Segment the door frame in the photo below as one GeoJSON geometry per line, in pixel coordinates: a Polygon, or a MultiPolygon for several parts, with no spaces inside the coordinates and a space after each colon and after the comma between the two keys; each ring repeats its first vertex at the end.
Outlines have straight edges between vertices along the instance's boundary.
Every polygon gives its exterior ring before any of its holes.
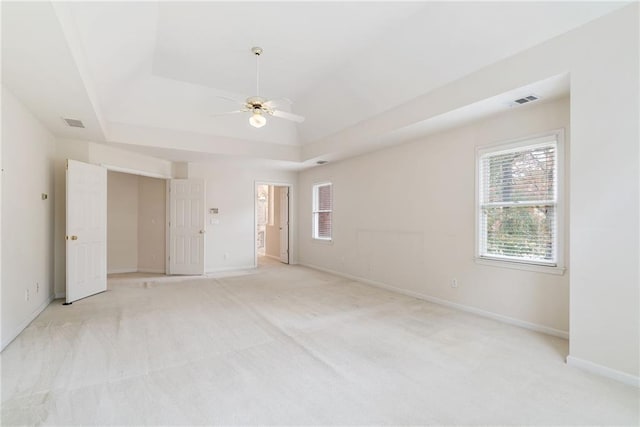
{"type": "Polygon", "coordinates": [[[253,202],[254,208],[253,215],[254,219],[253,224],[253,242],[254,264],[254,268],[258,268],[257,237],[258,218],[257,215],[257,205],[258,187],[262,185],[267,185],[277,187],[288,187],[289,191],[289,201],[288,205],[289,217],[288,225],[289,231],[288,235],[289,257],[289,265],[295,264],[297,260],[294,259],[293,255],[294,251],[292,249],[292,235],[295,235],[292,225],[294,221],[295,215],[292,214],[292,202],[294,185],[292,183],[264,180],[255,180],[253,188],[253,202]]]}

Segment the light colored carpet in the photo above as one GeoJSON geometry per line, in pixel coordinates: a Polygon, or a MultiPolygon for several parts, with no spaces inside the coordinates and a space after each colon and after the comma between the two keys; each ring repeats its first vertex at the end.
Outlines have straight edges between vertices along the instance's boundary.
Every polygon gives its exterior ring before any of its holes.
{"type": "Polygon", "coordinates": [[[639,390],[565,366],[568,342],[301,267],[269,263],[258,271],[240,272],[205,278],[171,278],[128,275],[109,278],[109,291],[64,307],[56,300],[2,353],[2,424],[118,425],[308,424],[639,424],[639,390]]]}

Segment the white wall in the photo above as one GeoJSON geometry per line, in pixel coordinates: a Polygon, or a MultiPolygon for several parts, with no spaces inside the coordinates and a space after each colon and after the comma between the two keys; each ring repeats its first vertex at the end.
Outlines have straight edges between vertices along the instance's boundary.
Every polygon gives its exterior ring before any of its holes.
{"type": "Polygon", "coordinates": [[[607,374],[610,368],[619,379],[640,385],[640,119],[639,93],[640,89],[640,13],[639,2],[594,22],[569,36],[575,50],[571,71],[571,87],[572,93],[571,114],[573,145],[571,164],[572,195],[571,200],[571,243],[572,253],[570,362],[607,374]]]}
{"type": "Polygon", "coordinates": [[[88,162],[103,165],[107,167],[118,167],[120,172],[126,172],[136,174],[145,174],[166,178],[172,177],[173,169],[172,162],[153,157],[140,154],[110,146],[94,143],[88,143],[88,162]]]}
{"type": "Polygon", "coordinates": [[[479,146],[522,137],[569,126],[569,99],[565,99],[523,107],[453,130],[410,143],[301,172],[299,179],[299,263],[316,266],[387,285],[415,294],[436,298],[486,311],[536,325],[561,335],[569,332],[569,273],[563,276],[480,265],[474,261],[475,229],[475,149],[479,146]],[[332,181],[334,194],[333,242],[329,244],[312,240],[312,185],[324,181],[332,181]],[[452,289],[450,281],[456,278],[460,287],[452,289]]]}
{"type": "MultiPolygon", "coordinates": [[[[250,163],[239,160],[226,160],[214,162],[189,164],[189,178],[205,179],[206,191],[206,218],[205,271],[209,272],[226,269],[254,267],[255,263],[255,182],[292,184],[292,203],[295,203],[296,192],[295,187],[296,173],[256,167],[250,163]],[[211,208],[219,208],[218,224],[210,224],[212,217],[207,211],[211,208]]],[[[291,248],[293,263],[295,263],[295,247],[291,248]]],[[[293,225],[295,229],[295,218],[292,218],[293,225]]],[[[295,241],[295,234],[291,239],[295,241]]]]}
{"type": "Polygon", "coordinates": [[[138,271],[138,227],[139,195],[139,180],[137,175],[108,171],[107,178],[107,274],[133,272],[138,271]]]}
{"type": "Polygon", "coordinates": [[[53,299],[53,244],[54,232],[53,213],[55,197],[53,176],[54,138],[8,89],[2,86],[2,207],[1,222],[2,240],[1,335],[2,349],[53,299]],[[48,194],[47,200],[42,200],[41,193],[48,194]],[[29,301],[24,297],[28,289],[29,301]]]}
{"type": "Polygon", "coordinates": [[[165,273],[166,221],[166,181],[161,179],[138,176],[138,257],[137,271],[153,273],[165,273]]]}
{"type": "MultiPolygon", "coordinates": [[[[635,2],[584,26],[482,69],[392,110],[378,121],[366,121],[334,137],[322,147],[329,149],[334,145],[356,150],[364,136],[373,137],[394,124],[409,122],[419,114],[429,117],[536,82],[569,72],[571,80],[571,119],[572,149],[569,175],[572,188],[569,219],[571,256],[570,300],[570,350],[569,363],[634,384],[640,383],[640,177],[639,128],[640,44],[639,40],[640,6],[635,2]]],[[[317,147],[312,145],[304,148],[304,158],[314,157],[317,147]]]]}

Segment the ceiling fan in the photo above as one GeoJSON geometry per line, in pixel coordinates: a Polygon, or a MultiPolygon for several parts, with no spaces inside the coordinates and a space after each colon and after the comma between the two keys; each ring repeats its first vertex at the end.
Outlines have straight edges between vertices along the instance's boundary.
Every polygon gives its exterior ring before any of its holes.
{"type": "Polygon", "coordinates": [[[257,128],[263,127],[267,121],[265,116],[268,115],[300,123],[306,119],[302,116],[277,109],[277,105],[287,104],[291,104],[291,101],[287,99],[269,100],[259,96],[259,57],[263,54],[263,49],[259,47],[252,47],[251,51],[256,57],[256,95],[247,98],[246,100],[242,101],[224,96],[216,96],[219,98],[234,102],[242,105],[242,109],[219,114],[214,114],[213,116],[225,115],[229,114],[245,112],[252,112],[249,121],[250,125],[257,128]]]}

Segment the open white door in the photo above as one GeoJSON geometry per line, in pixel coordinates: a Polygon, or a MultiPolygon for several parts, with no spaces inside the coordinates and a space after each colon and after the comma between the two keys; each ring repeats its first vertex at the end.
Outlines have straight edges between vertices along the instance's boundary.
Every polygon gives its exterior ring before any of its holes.
{"type": "Polygon", "coordinates": [[[200,275],[204,274],[204,244],[205,222],[205,203],[204,181],[195,179],[177,179],[169,181],[169,245],[168,274],[200,275]]]}
{"type": "Polygon", "coordinates": [[[66,179],[66,304],[107,290],[106,267],[107,221],[107,173],[105,168],[72,160],[67,160],[66,179]]]}
{"type": "Polygon", "coordinates": [[[289,187],[280,187],[280,226],[280,261],[287,264],[289,263],[289,187]]]}

